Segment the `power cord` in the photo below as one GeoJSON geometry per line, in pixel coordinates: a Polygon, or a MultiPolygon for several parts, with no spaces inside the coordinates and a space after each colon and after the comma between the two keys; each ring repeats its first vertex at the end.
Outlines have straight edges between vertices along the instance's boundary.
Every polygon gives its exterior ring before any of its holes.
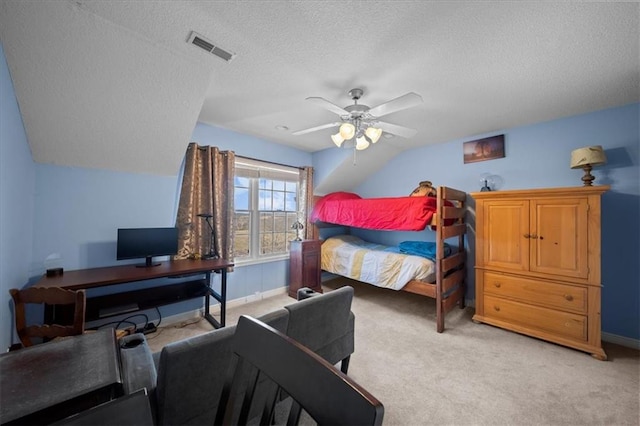
{"type": "Polygon", "coordinates": [[[137,332],[141,332],[146,335],[147,334],[154,333],[158,330],[160,325],[162,321],[162,316],[160,311],[158,307],[154,307],[158,315],[158,323],[156,324],[147,320],[147,322],[144,327],[140,330],[137,332]]]}
{"type": "Polygon", "coordinates": [[[140,317],[144,317],[145,321],[145,322],[142,328],[138,328],[134,331],[137,333],[145,332],[143,331],[148,328],[149,324],[149,318],[146,314],[142,313],[136,313],[138,314],[131,315],[121,320],[121,322],[127,321],[128,323],[131,318],[140,317]]]}
{"type": "Polygon", "coordinates": [[[150,321],[148,315],[144,313],[138,313],[128,316],[123,319],[102,324],[92,329],[97,330],[110,325],[116,324],[114,328],[118,330],[122,324],[127,324],[131,327],[127,327],[130,331],[130,333],[139,333],[148,334],[153,333],[157,331],[162,321],[162,316],[160,311],[158,307],[154,307],[158,315],[158,323],[156,324],[150,321]],[[145,321],[144,325],[140,327],[134,322],[130,320],[136,317],[144,317],[145,321]]]}
{"type": "Polygon", "coordinates": [[[162,316],[160,311],[158,307],[155,307],[156,310],[158,315],[158,323],[154,326],[157,328],[159,328],[162,321],[162,316]]]}
{"type": "Polygon", "coordinates": [[[114,324],[116,324],[115,329],[117,330],[121,324],[125,323],[131,325],[130,329],[132,330],[136,330],[137,324],[133,322],[125,320],[121,320],[119,321],[114,321],[102,324],[99,326],[91,328],[93,330],[98,330],[107,326],[114,324]]]}

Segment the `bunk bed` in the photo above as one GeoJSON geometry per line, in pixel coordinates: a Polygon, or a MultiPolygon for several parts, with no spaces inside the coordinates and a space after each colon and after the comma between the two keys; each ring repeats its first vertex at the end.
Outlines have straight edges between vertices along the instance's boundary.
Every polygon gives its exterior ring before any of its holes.
{"type": "Polygon", "coordinates": [[[417,259],[416,253],[405,254],[381,245],[365,242],[354,236],[331,238],[324,241],[321,249],[322,267],[325,271],[379,286],[412,293],[436,299],[437,333],[444,332],[444,316],[457,305],[464,309],[466,262],[464,242],[466,232],[465,215],[466,193],[446,186],[437,187],[436,197],[397,197],[364,199],[353,193],[340,192],[317,198],[310,220],[316,227],[316,236],[319,228],[331,226],[343,226],[377,230],[416,231],[427,229],[435,230],[434,252],[417,259]],[[357,259],[357,266],[348,266],[348,259],[357,259]],[[388,280],[389,275],[393,275],[394,283],[388,280]]]}

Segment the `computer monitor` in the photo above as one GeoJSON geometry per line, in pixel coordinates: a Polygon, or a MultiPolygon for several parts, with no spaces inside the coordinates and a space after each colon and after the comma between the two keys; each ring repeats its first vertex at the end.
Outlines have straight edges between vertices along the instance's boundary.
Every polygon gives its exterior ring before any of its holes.
{"type": "Polygon", "coordinates": [[[118,229],[117,238],[117,260],[145,258],[145,263],[137,266],[140,267],[149,267],[161,265],[153,261],[153,257],[177,254],[178,248],[178,228],[174,227],[162,227],[160,228],[122,228],[118,229]]]}

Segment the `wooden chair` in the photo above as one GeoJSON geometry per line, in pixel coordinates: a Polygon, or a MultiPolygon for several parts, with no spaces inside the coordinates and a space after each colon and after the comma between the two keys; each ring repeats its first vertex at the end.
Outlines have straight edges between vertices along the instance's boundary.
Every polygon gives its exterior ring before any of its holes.
{"type": "Polygon", "coordinates": [[[84,334],[84,319],[86,303],[86,296],[84,290],[75,291],[58,288],[49,288],[31,287],[23,290],[13,289],[9,290],[14,302],[16,329],[21,342],[24,347],[32,346],[35,342],[31,339],[37,337],[47,341],[55,338],[84,334]],[[71,325],[49,324],[39,324],[27,325],[26,316],[26,304],[52,305],[53,309],[60,305],[60,309],[73,310],[73,318],[71,325]]]}
{"type": "MultiPolygon", "coordinates": [[[[304,409],[314,421],[321,425],[382,425],[384,406],[367,391],[335,367],[303,345],[260,321],[243,315],[239,320],[232,342],[232,352],[234,356],[221,396],[215,423],[227,425],[231,424],[246,425],[254,396],[255,385],[259,382],[260,376],[264,375],[292,397],[293,401],[287,424],[298,424],[300,408],[304,409]],[[245,388],[247,373],[249,372],[249,385],[245,388]]],[[[278,393],[277,389],[269,396],[263,408],[260,424],[267,425],[272,423],[278,393]]]]}

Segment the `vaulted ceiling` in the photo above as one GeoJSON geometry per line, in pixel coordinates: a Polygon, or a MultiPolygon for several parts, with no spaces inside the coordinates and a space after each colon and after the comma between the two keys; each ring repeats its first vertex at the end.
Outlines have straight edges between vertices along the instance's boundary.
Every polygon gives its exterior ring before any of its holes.
{"type": "Polygon", "coordinates": [[[372,107],[409,92],[419,93],[424,101],[420,106],[386,115],[385,121],[418,130],[414,138],[384,138],[366,152],[379,163],[393,152],[640,101],[640,5],[632,2],[523,2],[321,1],[105,1],[101,0],[47,1],[3,0],[0,4],[0,35],[35,162],[174,176],[197,120],[202,122],[312,152],[332,148],[332,128],[297,136],[291,132],[336,121],[338,116],[304,99],[320,96],[342,107],[352,103],[348,93],[351,88],[364,88],[363,103],[372,107]],[[235,56],[229,63],[187,42],[192,31],[235,56]]]}

